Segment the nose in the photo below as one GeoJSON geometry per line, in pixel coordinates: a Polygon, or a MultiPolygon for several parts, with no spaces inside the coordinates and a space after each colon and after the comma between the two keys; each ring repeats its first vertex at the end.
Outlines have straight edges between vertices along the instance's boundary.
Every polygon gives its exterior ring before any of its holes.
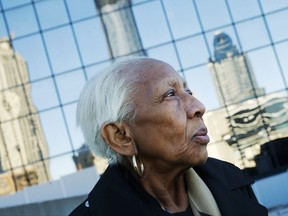
{"type": "Polygon", "coordinates": [[[198,99],[193,96],[192,96],[190,100],[190,103],[188,103],[187,114],[188,118],[192,118],[197,117],[201,118],[204,114],[206,110],[206,109],[203,103],[198,100],[198,99]]]}

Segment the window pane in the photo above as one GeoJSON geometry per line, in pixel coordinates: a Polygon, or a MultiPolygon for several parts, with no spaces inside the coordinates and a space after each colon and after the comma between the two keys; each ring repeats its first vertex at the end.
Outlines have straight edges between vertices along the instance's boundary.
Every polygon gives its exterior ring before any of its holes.
{"type": "Polygon", "coordinates": [[[269,141],[267,134],[263,128],[265,125],[264,120],[260,121],[259,116],[261,119],[260,111],[257,107],[261,99],[259,98],[258,100],[254,99],[249,100],[239,104],[227,107],[230,117],[230,121],[226,116],[226,121],[229,122],[229,125],[233,126],[233,134],[231,130],[227,133],[223,135],[223,139],[228,143],[236,148],[237,143],[236,140],[237,140],[239,145],[237,149],[242,151],[244,158],[244,164],[247,166],[255,165],[255,162],[251,159],[253,159],[254,155],[258,154],[260,149],[259,144],[263,144],[269,141]]]}
{"type": "Polygon", "coordinates": [[[166,42],[170,40],[171,40],[166,22],[164,16],[162,8],[159,2],[153,2],[133,7],[135,17],[139,32],[141,37],[142,43],[145,48],[156,45],[157,44],[166,42]],[[149,11],[149,13],[146,12],[149,11]],[[157,20],[157,22],[154,21],[157,20]]]}
{"type": "Polygon", "coordinates": [[[207,51],[203,36],[201,34],[200,36],[192,37],[188,39],[177,42],[177,46],[179,53],[180,59],[183,66],[185,68],[193,66],[200,64],[207,63],[209,58],[209,55],[207,51]]]}
{"type": "Polygon", "coordinates": [[[80,93],[84,86],[85,82],[85,78],[82,70],[77,70],[79,71],[71,72],[61,75],[55,77],[57,83],[58,89],[60,96],[62,104],[63,103],[71,102],[77,100],[80,94],[80,93]]]}
{"type": "Polygon", "coordinates": [[[276,61],[272,48],[268,47],[270,48],[261,49],[254,52],[248,53],[248,56],[251,61],[251,65],[254,70],[255,75],[258,82],[259,87],[264,87],[266,91],[266,93],[271,93],[271,92],[284,89],[284,84],[278,67],[276,61]]]}
{"type": "Polygon", "coordinates": [[[72,34],[70,27],[66,27],[64,28],[59,29],[52,31],[46,32],[44,35],[48,50],[50,59],[52,64],[53,72],[56,73],[65,71],[79,67],[81,66],[76,46],[72,34]],[[58,42],[61,41],[61,43],[58,42]]]}
{"type": "Polygon", "coordinates": [[[67,152],[72,150],[68,135],[68,131],[65,125],[62,113],[61,112],[60,108],[59,108],[48,111],[42,112],[41,111],[40,116],[41,120],[46,139],[49,147],[49,155],[50,157],[63,153],[67,152]]]}
{"type": "Polygon", "coordinates": [[[239,0],[231,0],[233,1],[228,1],[231,11],[234,21],[236,21],[246,19],[251,17],[260,15],[261,13],[257,0],[251,0],[247,1],[239,0]]]}
{"type": "Polygon", "coordinates": [[[68,5],[69,11],[72,21],[78,20],[81,19],[92,16],[94,16],[99,13],[98,12],[96,9],[96,4],[95,6],[94,0],[81,0],[81,2],[79,5],[79,0],[68,0],[70,1],[66,1],[68,5]]]}
{"type": "Polygon", "coordinates": [[[63,1],[53,0],[49,0],[51,1],[46,1],[40,2],[36,4],[37,14],[39,18],[41,27],[43,29],[51,28],[52,27],[67,23],[69,22],[64,3],[63,1]]]}
{"type": "Polygon", "coordinates": [[[105,62],[93,65],[93,66],[86,67],[86,71],[88,79],[92,78],[94,76],[99,72],[100,72],[104,69],[108,67],[111,63],[111,61],[106,61],[108,62],[105,62]]]}
{"type": "Polygon", "coordinates": [[[266,12],[274,11],[288,6],[288,1],[286,0],[279,0],[275,1],[267,0],[262,0],[261,3],[264,10],[266,12]]]}
{"type": "Polygon", "coordinates": [[[144,2],[148,2],[152,0],[132,0],[132,4],[143,3],[144,2]]]}
{"type": "Polygon", "coordinates": [[[55,180],[72,173],[76,172],[76,168],[75,164],[73,160],[73,156],[72,154],[68,154],[66,155],[60,156],[53,158],[50,159],[50,163],[52,179],[55,180]],[[61,166],[58,165],[61,164],[61,166]],[[62,168],[65,167],[65,169],[62,168]]]}
{"type": "Polygon", "coordinates": [[[237,27],[243,50],[248,50],[266,45],[269,45],[270,43],[268,36],[267,30],[265,26],[262,18],[258,18],[260,19],[256,19],[238,24],[236,27],[237,27]],[[258,27],[256,29],[255,25],[256,26],[258,27]]]}
{"type": "Polygon", "coordinates": [[[194,96],[204,104],[207,110],[209,110],[214,109],[219,107],[219,102],[217,101],[217,97],[212,77],[209,70],[208,71],[208,66],[204,65],[206,66],[197,67],[189,70],[184,71],[188,86],[193,93],[194,96]]]}
{"type": "Polygon", "coordinates": [[[283,74],[285,78],[286,86],[288,83],[288,60],[287,62],[288,56],[288,51],[287,53],[288,47],[288,42],[284,43],[283,43],[276,45],[276,49],[279,59],[283,72],[283,74]]]}
{"type": "Polygon", "coordinates": [[[56,92],[54,83],[53,83],[52,79],[46,79],[44,80],[31,83],[31,93],[34,103],[36,106],[38,111],[56,106],[60,105],[59,104],[56,92]]]}
{"type": "Polygon", "coordinates": [[[205,0],[207,1],[199,0],[194,1],[196,2],[204,29],[206,30],[210,29],[229,24],[231,22],[224,0],[205,0]],[[221,14],[221,16],[218,15],[221,14]]]}
{"type": "Polygon", "coordinates": [[[71,138],[71,140],[73,144],[73,148],[75,149],[79,149],[84,143],[84,139],[81,131],[79,127],[76,126],[76,113],[77,103],[73,103],[73,104],[63,106],[64,112],[66,118],[69,131],[71,138]]]}
{"type": "Polygon", "coordinates": [[[197,33],[201,31],[194,7],[193,6],[193,2],[190,0],[177,0],[179,1],[171,0],[165,0],[164,2],[168,17],[170,26],[171,26],[174,38],[177,38],[186,36],[197,33]]]}
{"type": "Polygon", "coordinates": [[[40,35],[34,35],[36,36],[26,37],[18,40],[14,40],[13,43],[15,49],[17,53],[18,53],[24,58],[27,63],[30,77],[30,81],[41,78],[46,77],[51,75],[47,59],[47,55],[46,55],[40,35]]]}
{"type": "Polygon", "coordinates": [[[284,40],[288,38],[288,30],[287,26],[288,14],[288,10],[283,11],[278,13],[272,14],[266,17],[272,37],[274,41],[284,40]]]}
{"type": "Polygon", "coordinates": [[[2,0],[3,9],[6,9],[19,6],[25,4],[29,3],[32,1],[30,0],[2,0]]]}
{"type": "MultiPolygon", "coordinates": [[[[209,129],[212,144],[219,158],[226,159],[242,167],[241,156],[236,147],[232,149],[228,142],[234,142],[229,125],[229,118],[236,119],[243,114],[244,118],[240,119],[244,123],[235,130],[241,148],[259,141],[251,149],[242,151],[246,165],[255,165],[252,157],[260,152],[260,144],[266,141],[281,138],[287,135],[287,119],[281,115],[287,106],[288,60],[288,30],[287,26],[288,10],[288,0],[134,0],[118,0],[123,6],[125,1],[132,3],[131,7],[134,17],[124,13],[110,13],[111,17],[103,13],[110,8],[103,9],[101,16],[93,0],[0,0],[0,6],[1,74],[0,83],[4,89],[0,94],[11,91],[23,94],[23,86],[28,90],[31,86],[31,96],[37,110],[31,107],[33,116],[39,115],[49,150],[49,155],[43,151],[53,179],[57,179],[76,171],[72,153],[78,154],[78,150],[84,143],[83,133],[76,126],[76,113],[78,97],[86,81],[109,66],[112,61],[101,18],[105,20],[106,29],[109,33],[111,46],[115,38],[118,52],[123,47],[130,48],[131,40],[135,40],[133,45],[139,49],[139,40],[133,36],[139,34],[145,52],[150,57],[165,61],[172,65],[181,76],[185,78],[195,97],[203,103],[207,110],[204,118],[209,129]],[[259,117],[253,124],[260,126],[256,131],[244,124],[256,116],[248,113],[257,106],[257,100],[251,99],[255,93],[246,83],[250,81],[247,73],[248,69],[254,73],[258,84],[256,89],[259,96],[261,88],[265,89],[267,94],[258,98],[265,118],[259,117]],[[229,93],[236,92],[231,98],[237,98],[225,107],[218,97],[220,91],[212,74],[213,59],[219,77],[222,72],[221,90],[225,89],[224,94],[228,98],[229,93]],[[232,46],[226,47],[225,38],[219,38],[217,63],[214,54],[214,38],[220,31],[225,33],[232,39],[232,46]],[[5,42],[10,33],[12,37],[12,44],[16,54],[23,59],[16,64],[11,51],[5,42]],[[29,78],[19,70],[26,62],[29,72],[29,78]],[[266,120],[270,123],[267,128],[273,135],[266,135],[262,125],[266,120]],[[137,31],[124,23],[137,23],[137,31]],[[230,18],[229,11],[235,21],[235,27],[230,18]],[[244,52],[247,57],[247,63],[241,54],[244,52]],[[23,82],[16,77],[22,74],[23,82]],[[200,29],[200,19],[204,29],[200,29]],[[124,22],[117,22],[122,17],[124,22]],[[7,27],[4,21],[7,16],[7,27]],[[270,42],[269,33],[273,37],[270,42]],[[243,90],[248,88],[249,94],[243,90]],[[264,22],[266,18],[268,29],[264,22]],[[263,101],[268,103],[263,107],[263,101]],[[275,119],[272,125],[270,119],[275,119]],[[220,121],[221,127],[216,126],[220,121]],[[10,75],[15,73],[15,77],[10,75]]],[[[31,148],[36,142],[35,128],[31,120],[19,130],[11,125],[18,125],[18,119],[26,118],[30,108],[14,109],[7,103],[5,108],[0,125],[6,136],[2,142],[8,146],[15,170],[20,172],[25,181],[20,158],[16,148],[17,143],[31,151],[25,157],[25,167],[29,167],[27,158],[39,158],[38,148],[31,148]],[[20,115],[13,120],[16,112],[20,115]],[[20,139],[26,140],[28,145],[20,139]]],[[[9,170],[5,153],[0,151],[1,164],[4,171],[9,170]]],[[[21,105],[25,105],[27,97],[21,95],[21,105]]],[[[36,162],[35,166],[42,167],[41,162],[36,162]]],[[[119,52],[113,57],[124,55],[119,52]]],[[[104,1],[110,3],[116,1],[104,1]]]]}
{"type": "Polygon", "coordinates": [[[0,27],[1,25],[0,32],[0,37],[2,38],[4,36],[8,37],[8,35],[5,23],[4,24],[4,19],[2,15],[2,13],[0,13],[0,27]]]}
{"type": "Polygon", "coordinates": [[[34,11],[31,5],[29,5],[24,7],[18,8],[14,10],[10,10],[6,12],[7,22],[8,20],[9,31],[14,33],[16,37],[19,37],[28,34],[34,33],[38,31],[39,31],[34,11]],[[25,24],[24,25],[23,20],[25,20],[25,24]]]}
{"type": "Polygon", "coordinates": [[[80,49],[81,55],[85,65],[87,64],[91,64],[100,61],[105,60],[110,58],[109,49],[107,45],[107,41],[105,37],[105,35],[102,29],[102,25],[99,17],[94,19],[88,20],[84,22],[82,22],[75,24],[75,30],[78,44],[80,49]]]}
{"type": "Polygon", "coordinates": [[[170,64],[176,71],[180,70],[179,62],[178,61],[174,46],[171,44],[169,44],[169,45],[157,47],[157,48],[147,50],[147,53],[149,57],[158,59],[166,62],[170,64]],[[165,55],[162,54],[165,53],[165,55]]]}
{"type": "Polygon", "coordinates": [[[214,52],[215,50],[214,45],[214,41],[215,35],[216,35],[222,32],[226,34],[231,38],[233,45],[235,45],[239,52],[240,50],[241,52],[240,45],[239,46],[238,42],[234,29],[230,26],[231,27],[221,28],[220,28],[212,32],[206,33],[207,40],[210,52],[212,59],[214,58],[214,52]]]}

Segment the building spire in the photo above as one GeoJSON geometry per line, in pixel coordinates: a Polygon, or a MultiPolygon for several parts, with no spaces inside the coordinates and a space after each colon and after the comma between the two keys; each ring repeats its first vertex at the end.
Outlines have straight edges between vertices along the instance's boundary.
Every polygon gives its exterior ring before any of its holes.
{"type": "Polygon", "coordinates": [[[215,35],[213,44],[214,46],[214,57],[216,62],[220,62],[228,56],[235,56],[239,55],[237,48],[233,44],[232,40],[226,33],[222,32],[216,32],[215,35]]]}

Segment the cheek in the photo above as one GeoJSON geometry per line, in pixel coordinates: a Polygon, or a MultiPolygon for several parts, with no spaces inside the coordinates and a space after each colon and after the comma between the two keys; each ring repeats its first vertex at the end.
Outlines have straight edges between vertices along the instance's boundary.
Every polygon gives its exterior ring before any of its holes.
{"type": "Polygon", "coordinates": [[[185,161],[193,165],[197,165],[202,163],[205,162],[208,156],[207,149],[205,145],[201,145],[197,143],[189,142],[186,141],[182,143],[178,143],[178,145],[175,145],[174,151],[175,159],[176,160],[181,161],[185,161]]]}
{"type": "Polygon", "coordinates": [[[194,144],[192,148],[190,149],[190,153],[191,151],[189,158],[190,156],[190,161],[195,165],[201,164],[205,162],[207,160],[208,154],[206,146],[197,144],[194,144]]]}
{"type": "Polygon", "coordinates": [[[159,123],[164,127],[169,130],[171,134],[178,134],[180,135],[186,132],[187,122],[187,118],[185,113],[183,112],[177,111],[179,112],[173,112],[169,111],[171,112],[166,112],[167,114],[161,117],[161,121],[159,123]]]}
{"type": "Polygon", "coordinates": [[[138,118],[136,124],[136,128],[132,131],[135,132],[135,137],[139,143],[143,144],[146,146],[151,146],[151,148],[154,148],[154,145],[158,145],[164,148],[169,151],[178,152],[177,148],[182,148],[183,144],[187,142],[187,118],[185,113],[173,107],[166,107],[166,109],[159,110],[155,111],[150,110],[150,113],[146,112],[142,113],[141,118],[138,118]]]}

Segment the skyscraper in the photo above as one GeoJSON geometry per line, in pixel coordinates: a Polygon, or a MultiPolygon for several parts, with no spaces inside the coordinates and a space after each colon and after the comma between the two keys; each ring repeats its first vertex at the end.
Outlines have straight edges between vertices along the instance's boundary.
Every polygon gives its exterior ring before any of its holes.
{"type": "Polygon", "coordinates": [[[288,129],[287,127],[288,117],[285,107],[287,107],[287,95],[283,92],[265,94],[264,88],[259,88],[255,78],[253,70],[247,55],[239,53],[235,45],[234,46],[231,39],[226,33],[217,33],[214,38],[214,61],[210,61],[208,66],[212,74],[218,97],[222,107],[218,109],[207,112],[205,116],[205,122],[210,132],[210,147],[212,155],[231,162],[242,168],[250,168],[254,167],[254,174],[268,171],[281,166],[287,162],[280,153],[277,156],[276,150],[272,148],[277,145],[282,147],[281,151],[285,152],[284,144],[287,140],[288,129]],[[221,121],[221,127],[217,126],[221,121]]]}
{"type": "Polygon", "coordinates": [[[131,3],[130,0],[95,0],[96,5],[100,13],[101,19],[108,44],[111,57],[113,58],[121,56],[130,55],[145,55],[137,28],[131,7],[131,3]]]}
{"type": "Polygon", "coordinates": [[[14,182],[16,174],[18,181],[13,183],[18,184],[16,188],[20,189],[27,184],[32,184],[45,182],[50,180],[49,162],[42,160],[48,157],[49,153],[47,144],[45,139],[40,120],[30,94],[30,88],[29,77],[26,62],[20,55],[14,52],[8,39],[2,38],[0,41],[0,173],[11,171],[14,176],[14,182]],[[25,183],[21,183],[20,181],[22,175],[25,183]]]}
{"type": "Polygon", "coordinates": [[[231,38],[225,33],[221,32],[216,34],[214,38],[214,55],[215,61],[209,63],[208,66],[212,74],[218,97],[221,106],[228,105],[241,102],[264,94],[264,88],[259,88],[255,78],[253,70],[248,57],[244,54],[240,54],[235,46],[232,42],[231,38]]]}

